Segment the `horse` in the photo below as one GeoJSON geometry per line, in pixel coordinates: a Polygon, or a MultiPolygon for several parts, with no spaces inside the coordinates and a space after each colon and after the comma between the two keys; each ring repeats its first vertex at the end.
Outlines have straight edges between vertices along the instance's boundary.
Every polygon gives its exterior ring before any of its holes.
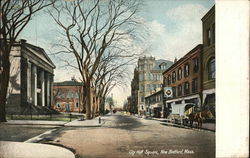
{"type": "Polygon", "coordinates": [[[188,116],[190,123],[191,128],[192,126],[194,121],[197,121],[198,123],[198,128],[201,129],[202,127],[203,120],[208,119],[214,118],[214,117],[210,110],[204,110],[206,111],[202,111],[189,114],[188,116]]]}

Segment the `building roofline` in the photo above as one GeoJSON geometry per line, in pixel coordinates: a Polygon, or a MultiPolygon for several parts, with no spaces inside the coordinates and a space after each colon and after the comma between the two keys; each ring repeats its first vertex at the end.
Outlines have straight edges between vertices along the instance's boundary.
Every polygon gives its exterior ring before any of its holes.
{"type": "Polygon", "coordinates": [[[175,63],[168,68],[168,69],[163,72],[163,74],[170,70],[175,66],[185,59],[186,59],[187,56],[192,53],[199,49],[202,49],[203,48],[203,44],[199,44],[191,50],[181,58],[175,63]]]}
{"type": "Polygon", "coordinates": [[[211,16],[214,11],[215,13],[215,4],[202,18],[201,20],[204,21],[210,16],[211,16]]]}
{"type": "Polygon", "coordinates": [[[158,91],[145,97],[145,99],[150,97],[153,96],[154,96],[163,92],[162,88],[161,90],[158,91]]]}
{"type": "Polygon", "coordinates": [[[42,53],[52,66],[55,70],[56,67],[55,64],[54,64],[47,54],[44,49],[38,46],[28,43],[27,42],[26,40],[22,39],[20,41],[21,46],[25,46],[32,47],[39,50],[41,53],[42,51],[42,53]]]}
{"type": "Polygon", "coordinates": [[[54,81],[53,86],[84,86],[84,84],[80,82],[77,82],[69,80],[67,81],[59,82],[55,82],[54,81]]]}

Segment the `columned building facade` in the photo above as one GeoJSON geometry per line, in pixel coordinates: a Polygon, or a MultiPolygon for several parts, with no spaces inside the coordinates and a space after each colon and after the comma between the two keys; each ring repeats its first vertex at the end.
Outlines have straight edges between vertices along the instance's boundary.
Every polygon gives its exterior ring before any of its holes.
{"type": "MultiPolygon", "coordinates": [[[[13,48],[12,48],[10,60],[11,64],[10,73],[10,80],[9,84],[6,109],[7,113],[24,113],[32,109],[37,112],[35,107],[46,107],[51,107],[53,100],[53,82],[54,72],[55,66],[44,50],[44,49],[30,44],[25,41],[27,40],[20,40],[20,42],[17,42],[13,48]],[[33,106],[33,108],[30,107],[33,106]]],[[[38,111],[44,111],[40,110],[38,111]]]]}

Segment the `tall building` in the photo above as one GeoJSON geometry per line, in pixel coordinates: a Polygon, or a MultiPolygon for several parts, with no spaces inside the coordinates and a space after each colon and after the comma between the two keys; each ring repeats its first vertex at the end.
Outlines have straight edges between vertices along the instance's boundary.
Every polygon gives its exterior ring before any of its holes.
{"type": "Polygon", "coordinates": [[[203,42],[204,48],[203,46],[202,61],[202,67],[203,71],[202,78],[203,76],[203,81],[202,86],[203,84],[203,89],[202,93],[203,95],[202,100],[202,104],[207,107],[211,109],[210,110],[214,112],[215,110],[215,78],[216,80],[215,72],[215,7],[214,5],[202,19],[203,37],[203,42]]]}
{"type": "Polygon", "coordinates": [[[172,97],[168,98],[167,99],[165,103],[170,110],[175,104],[179,104],[190,103],[196,104],[197,107],[201,107],[202,86],[201,71],[202,73],[201,66],[201,61],[202,45],[198,45],[180,59],[177,61],[168,69],[163,73],[164,77],[164,86],[167,87],[171,87],[172,91],[172,97]]]}
{"type": "Polygon", "coordinates": [[[138,111],[141,115],[147,113],[145,112],[149,112],[149,106],[148,108],[145,104],[145,97],[161,89],[163,82],[163,78],[162,73],[167,69],[173,64],[173,62],[166,60],[161,59],[157,60],[156,61],[154,57],[148,57],[144,56],[146,57],[140,57],[138,61],[138,70],[139,80],[138,85],[139,83],[138,98],[138,111]]]}
{"type": "Polygon", "coordinates": [[[49,110],[52,104],[53,100],[53,82],[54,72],[55,66],[44,50],[41,48],[28,43],[24,40],[20,40],[18,43],[17,41],[11,51],[10,60],[11,64],[10,71],[10,75],[8,91],[7,99],[6,112],[9,113],[16,113],[21,114],[33,112],[38,113],[43,113],[50,112],[49,110]]]}

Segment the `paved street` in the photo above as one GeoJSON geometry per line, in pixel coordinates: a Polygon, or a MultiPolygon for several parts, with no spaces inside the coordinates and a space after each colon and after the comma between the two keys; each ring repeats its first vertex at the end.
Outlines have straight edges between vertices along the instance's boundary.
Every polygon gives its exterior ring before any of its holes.
{"type": "Polygon", "coordinates": [[[123,115],[118,113],[114,115],[105,117],[105,124],[101,127],[64,127],[57,131],[52,138],[48,139],[42,143],[46,143],[57,144],[72,149],[78,157],[87,158],[107,158],[130,157],[183,157],[187,158],[196,157],[198,158],[203,157],[215,157],[215,132],[186,129],[165,126],[154,120],[148,120],[136,118],[137,117],[123,115]]]}

